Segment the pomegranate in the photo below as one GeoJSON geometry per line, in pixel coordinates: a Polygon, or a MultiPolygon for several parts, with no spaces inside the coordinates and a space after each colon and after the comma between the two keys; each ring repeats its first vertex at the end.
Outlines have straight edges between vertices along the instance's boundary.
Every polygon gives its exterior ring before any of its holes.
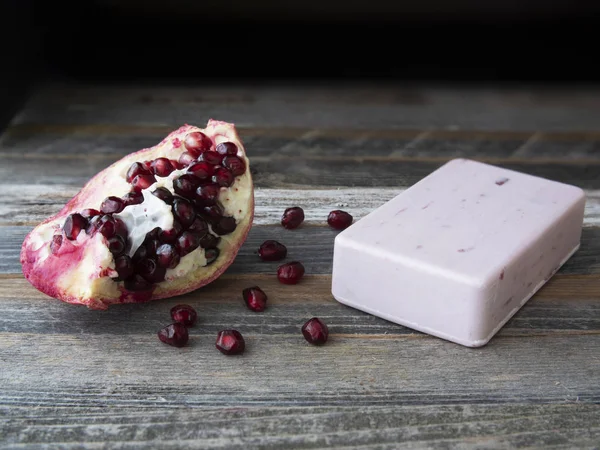
{"type": "Polygon", "coordinates": [[[261,259],[265,261],[277,261],[282,259],[286,257],[287,253],[287,249],[284,245],[279,242],[275,240],[265,240],[261,245],[258,250],[258,254],[261,259]]]}
{"type": "Polygon", "coordinates": [[[247,307],[251,310],[256,312],[260,312],[264,311],[266,307],[267,297],[266,293],[258,286],[253,286],[251,287],[245,288],[242,292],[243,299],[247,307]]]}
{"type": "Polygon", "coordinates": [[[175,322],[159,330],[157,334],[159,338],[163,343],[176,347],[182,347],[186,345],[189,339],[189,334],[187,329],[185,325],[179,322],[175,322]]]}
{"type": "Polygon", "coordinates": [[[290,207],[285,209],[281,219],[281,223],[284,228],[289,229],[295,229],[303,222],[305,217],[303,209],[300,207],[294,206],[296,207],[290,207]]]}
{"type": "Polygon", "coordinates": [[[304,337],[308,342],[314,345],[320,345],[324,344],[327,340],[329,331],[327,325],[320,319],[316,317],[313,317],[304,324],[301,330],[304,337]]]}
{"type": "Polygon", "coordinates": [[[24,275],[33,286],[45,294],[68,303],[84,305],[91,309],[104,310],[113,304],[145,302],[184,294],[212,282],[230,266],[248,235],[254,216],[254,191],[249,162],[234,124],[210,119],[204,130],[187,124],[169,134],[157,145],[129,154],[94,176],[57,214],[46,219],[27,235],[21,249],[21,262],[24,275]]]}
{"type": "Polygon", "coordinates": [[[245,349],[245,341],[243,337],[240,332],[234,329],[228,330],[223,330],[218,333],[217,339],[215,344],[217,349],[222,353],[227,355],[231,355],[243,353],[245,349]]]}
{"type": "Polygon", "coordinates": [[[194,308],[189,305],[185,304],[180,304],[171,308],[170,313],[173,320],[182,324],[187,327],[193,326],[196,322],[197,318],[197,313],[194,308]]]}
{"type": "Polygon", "coordinates": [[[297,261],[287,263],[283,264],[278,268],[277,275],[279,281],[284,284],[297,284],[304,275],[305,271],[303,264],[297,261]]]}
{"type": "Polygon", "coordinates": [[[342,230],[350,226],[353,220],[353,216],[346,212],[341,210],[333,210],[328,214],[327,222],[329,226],[335,229],[342,230]]]}

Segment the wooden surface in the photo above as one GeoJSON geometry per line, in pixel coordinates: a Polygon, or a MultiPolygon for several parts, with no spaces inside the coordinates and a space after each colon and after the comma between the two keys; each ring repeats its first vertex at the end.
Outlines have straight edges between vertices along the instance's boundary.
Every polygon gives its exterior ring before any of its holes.
{"type": "Polygon", "coordinates": [[[0,444],[1,448],[390,448],[600,448],[600,90],[475,89],[371,87],[249,87],[219,88],[111,87],[47,85],[39,88],[0,138],[0,358],[0,444]],[[341,305],[329,294],[334,232],[324,224],[329,209],[345,208],[359,219],[449,160],[460,155],[578,185],[588,194],[581,249],[483,349],[468,349],[385,321],[341,305]],[[55,301],[33,289],[21,275],[18,255],[24,235],[45,216],[55,213],[93,174],[129,152],[158,143],[166,133],[185,122],[203,126],[210,117],[235,122],[252,161],[257,201],[256,222],[236,261],[217,282],[182,297],[96,312],[55,301]],[[254,253],[260,242],[273,237],[288,245],[290,259],[300,259],[307,266],[307,277],[298,286],[282,286],[273,275],[278,264],[261,262],[254,253]],[[168,322],[169,308],[180,301],[194,305],[201,316],[187,348],[175,349],[158,342],[155,332],[168,322]],[[236,326],[248,340],[247,352],[241,357],[224,357],[213,347],[217,330],[236,326]],[[331,338],[325,347],[312,347],[303,340],[299,327],[311,316],[320,316],[330,326],[331,338]],[[242,304],[241,289],[257,283],[269,294],[269,307],[263,314],[251,313],[242,304]],[[305,207],[307,222],[298,230],[283,230],[277,223],[283,208],[294,205],[305,207]]]}

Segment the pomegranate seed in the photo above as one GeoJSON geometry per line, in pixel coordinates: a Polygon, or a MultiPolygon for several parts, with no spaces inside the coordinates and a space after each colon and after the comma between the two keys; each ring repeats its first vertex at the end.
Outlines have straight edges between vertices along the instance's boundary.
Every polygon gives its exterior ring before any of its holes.
{"type": "Polygon", "coordinates": [[[150,172],[148,173],[152,173],[151,167],[152,161],[150,160],[148,160],[143,162],[144,167],[150,172]]]}
{"type": "Polygon", "coordinates": [[[67,239],[71,240],[75,240],[81,231],[87,227],[87,221],[84,217],[77,213],[67,216],[63,226],[63,230],[67,239]]]}
{"type": "Polygon", "coordinates": [[[132,261],[136,264],[145,259],[149,256],[147,247],[145,245],[141,245],[135,252],[132,258],[132,261]]]}
{"type": "Polygon", "coordinates": [[[329,213],[327,220],[328,225],[335,229],[342,230],[350,226],[353,220],[353,216],[346,212],[341,210],[334,210],[329,213]]]}
{"type": "Polygon", "coordinates": [[[137,192],[133,191],[126,194],[121,198],[124,204],[124,207],[143,203],[144,199],[143,195],[141,192],[137,192]]]}
{"type": "Polygon", "coordinates": [[[209,265],[215,261],[218,257],[220,253],[220,251],[216,248],[208,248],[206,249],[205,250],[205,257],[207,261],[206,265],[209,265]]]}
{"type": "Polygon", "coordinates": [[[232,330],[223,330],[219,332],[217,337],[216,344],[216,348],[222,353],[226,355],[230,355],[239,354],[243,353],[245,349],[245,342],[243,337],[239,331],[231,329],[232,330]]]}
{"type": "Polygon", "coordinates": [[[184,144],[187,150],[193,155],[197,157],[203,152],[210,150],[212,143],[211,139],[202,132],[191,132],[185,137],[184,144]]]}
{"type": "Polygon", "coordinates": [[[287,254],[287,250],[286,246],[282,244],[275,240],[265,240],[261,245],[258,250],[259,257],[265,261],[277,261],[285,258],[287,254]]]}
{"type": "Polygon", "coordinates": [[[227,169],[222,167],[218,167],[215,171],[215,173],[212,178],[215,183],[222,187],[230,187],[234,181],[234,177],[232,173],[227,169]]]}
{"type": "Polygon", "coordinates": [[[131,258],[127,255],[122,255],[115,259],[115,269],[118,274],[120,279],[125,279],[130,277],[134,272],[134,267],[131,258]]]}
{"type": "Polygon", "coordinates": [[[257,286],[252,286],[254,287],[245,288],[242,293],[244,301],[247,307],[251,310],[257,312],[262,312],[266,308],[267,296],[261,288],[257,286]]]}
{"type": "Polygon", "coordinates": [[[170,161],[172,165],[176,170],[180,170],[184,168],[185,166],[179,163],[178,160],[171,159],[170,161]]]}
{"type": "Polygon", "coordinates": [[[145,244],[145,246],[148,252],[148,255],[154,257],[156,254],[157,250],[162,244],[159,239],[155,239],[149,238],[145,244]]]}
{"type": "Polygon", "coordinates": [[[100,226],[101,224],[101,217],[103,216],[98,215],[97,216],[93,216],[89,221],[88,225],[86,228],[86,233],[90,235],[96,232],[100,226]]]}
{"type": "Polygon", "coordinates": [[[297,261],[287,263],[283,264],[278,268],[277,275],[278,278],[281,283],[290,285],[293,284],[297,284],[304,275],[305,271],[304,267],[301,263],[297,261]]]}
{"type": "Polygon", "coordinates": [[[151,168],[155,175],[162,177],[166,177],[173,172],[175,168],[169,159],[164,157],[160,157],[151,162],[151,168]]]}
{"type": "Polygon", "coordinates": [[[101,209],[100,209],[102,213],[107,214],[119,213],[125,208],[125,204],[121,198],[113,196],[109,196],[103,201],[101,205],[101,209]]]}
{"type": "Polygon", "coordinates": [[[110,215],[102,215],[100,221],[98,228],[98,231],[108,239],[113,238],[116,234],[116,226],[115,219],[110,215]]]}
{"type": "Polygon", "coordinates": [[[225,168],[229,169],[234,176],[239,176],[243,175],[246,169],[246,165],[244,161],[236,156],[226,156],[223,160],[222,164],[225,168]]]}
{"type": "Polygon", "coordinates": [[[303,222],[305,217],[303,209],[300,207],[290,207],[285,210],[282,216],[281,221],[282,226],[287,229],[295,229],[303,222]]]}
{"type": "Polygon", "coordinates": [[[200,217],[197,216],[194,220],[194,222],[188,227],[188,231],[192,232],[199,235],[200,236],[204,236],[208,231],[208,225],[206,221],[200,217]]]}
{"type": "Polygon", "coordinates": [[[326,324],[321,320],[319,318],[313,317],[305,323],[302,327],[302,333],[305,339],[310,343],[314,345],[322,345],[327,341],[328,337],[328,328],[326,324]]]}
{"type": "Polygon", "coordinates": [[[137,175],[131,183],[134,191],[139,192],[144,189],[146,189],[156,182],[156,178],[151,174],[145,174],[141,175],[137,175]]]}
{"type": "Polygon", "coordinates": [[[173,269],[179,264],[180,260],[180,256],[177,252],[174,246],[169,244],[161,244],[156,250],[157,263],[162,267],[169,269],[173,269]]]}
{"type": "Polygon", "coordinates": [[[216,184],[207,184],[197,188],[195,198],[196,203],[200,206],[210,206],[215,204],[218,200],[220,192],[220,186],[216,184]]]}
{"type": "Polygon", "coordinates": [[[194,176],[190,174],[185,174],[173,180],[173,186],[175,193],[181,196],[186,198],[193,199],[195,195],[196,190],[200,184],[200,180],[194,176]]]}
{"type": "Polygon", "coordinates": [[[182,324],[187,327],[193,326],[196,322],[197,318],[197,313],[194,308],[189,305],[185,304],[180,304],[171,308],[170,313],[171,317],[174,321],[182,324]]]}
{"type": "Polygon", "coordinates": [[[192,224],[196,216],[196,212],[192,204],[187,200],[182,198],[178,198],[174,200],[172,209],[176,219],[180,222],[183,228],[186,229],[192,224]]]}
{"type": "Polygon", "coordinates": [[[139,274],[135,274],[128,278],[124,282],[124,286],[126,290],[133,291],[143,291],[151,289],[151,284],[147,281],[139,274]]]}
{"type": "Polygon", "coordinates": [[[153,191],[152,194],[162,200],[166,203],[170,205],[174,204],[173,203],[174,198],[172,194],[167,188],[163,187],[159,187],[153,191]]]}
{"type": "Polygon", "coordinates": [[[150,283],[154,283],[158,282],[163,281],[166,273],[166,269],[162,267],[158,266],[155,260],[151,258],[146,258],[136,263],[135,268],[139,275],[140,275],[150,283]]]}
{"type": "Polygon", "coordinates": [[[213,166],[217,166],[220,165],[223,159],[223,155],[218,154],[220,153],[212,152],[205,152],[198,157],[198,161],[204,161],[213,166]]]}
{"type": "Polygon", "coordinates": [[[222,142],[216,146],[216,151],[220,154],[224,156],[227,155],[237,155],[238,149],[236,145],[234,143],[230,142],[222,142]]]}
{"type": "Polygon", "coordinates": [[[183,228],[177,220],[173,220],[173,228],[169,230],[160,230],[159,237],[162,242],[169,243],[175,243],[178,236],[182,233],[183,228]]]}
{"type": "Polygon", "coordinates": [[[127,228],[125,224],[121,219],[113,217],[115,225],[115,234],[121,237],[125,243],[126,243],[128,236],[128,232],[127,228]]]}
{"type": "Polygon", "coordinates": [[[159,330],[157,334],[159,339],[164,343],[172,346],[180,348],[185,346],[189,339],[189,334],[187,328],[181,323],[175,322],[159,330]]]}
{"type": "Polygon", "coordinates": [[[177,247],[181,256],[182,257],[190,253],[196,249],[200,246],[200,239],[198,235],[194,233],[188,231],[184,231],[177,239],[177,247]]]}
{"type": "Polygon", "coordinates": [[[210,206],[206,206],[200,209],[200,213],[209,223],[214,224],[218,223],[222,217],[224,212],[222,207],[218,204],[210,206]]]}
{"type": "Polygon", "coordinates": [[[98,210],[94,209],[85,209],[80,212],[80,214],[81,216],[89,220],[91,218],[97,216],[101,214],[98,210]]]}
{"type": "Polygon", "coordinates": [[[122,253],[125,247],[125,244],[123,240],[120,236],[114,236],[108,240],[108,247],[110,252],[114,255],[118,255],[122,253]]]}
{"type": "Polygon", "coordinates": [[[63,239],[62,235],[54,235],[50,244],[50,250],[52,254],[57,254],[62,244],[63,239]]]}
{"type": "Polygon", "coordinates": [[[182,169],[186,167],[195,162],[195,158],[191,153],[185,152],[180,155],[180,156],[178,160],[179,168],[182,169]]]}
{"type": "Polygon", "coordinates": [[[127,172],[126,177],[127,183],[131,183],[134,178],[139,175],[150,175],[151,173],[149,169],[146,165],[139,162],[134,162],[130,167],[127,172]]]}
{"type": "Polygon", "coordinates": [[[236,228],[236,220],[232,217],[222,217],[219,221],[213,225],[213,230],[216,234],[221,235],[226,235],[232,233],[236,228]]]}
{"type": "Polygon", "coordinates": [[[212,166],[206,162],[197,162],[188,167],[188,173],[190,173],[200,180],[205,180],[209,178],[213,175],[214,170],[212,166]]]}
{"type": "Polygon", "coordinates": [[[200,240],[200,244],[202,248],[209,249],[216,248],[221,238],[214,235],[210,233],[206,233],[200,240]]]}

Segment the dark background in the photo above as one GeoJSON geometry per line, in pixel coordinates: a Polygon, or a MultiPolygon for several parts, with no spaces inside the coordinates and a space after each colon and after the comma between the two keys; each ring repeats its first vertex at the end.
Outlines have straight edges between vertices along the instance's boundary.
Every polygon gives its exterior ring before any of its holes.
{"type": "Polygon", "coordinates": [[[3,2],[0,11],[5,64],[2,72],[0,121],[10,117],[33,84],[50,78],[99,83],[240,83],[374,81],[417,81],[477,84],[538,83],[567,84],[596,83],[600,78],[598,55],[600,2],[567,1],[449,0],[380,1],[306,0],[301,2],[263,1],[212,1],[171,0],[163,2],[132,0],[65,2],[15,0],[3,2]]]}

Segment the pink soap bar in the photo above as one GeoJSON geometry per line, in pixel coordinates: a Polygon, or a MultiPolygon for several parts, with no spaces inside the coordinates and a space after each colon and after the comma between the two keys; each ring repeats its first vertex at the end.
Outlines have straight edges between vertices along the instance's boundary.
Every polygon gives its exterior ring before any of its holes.
{"type": "Polygon", "coordinates": [[[332,279],[332,294],[339,302],[401,325],[469,347],[484,346],[499,330],[554,274],[579,248],[584,215],[585,195],[580,188],[470,160],[456,159],[447,163],[408,189],[338,234],[335,240],[332,279]]]}

